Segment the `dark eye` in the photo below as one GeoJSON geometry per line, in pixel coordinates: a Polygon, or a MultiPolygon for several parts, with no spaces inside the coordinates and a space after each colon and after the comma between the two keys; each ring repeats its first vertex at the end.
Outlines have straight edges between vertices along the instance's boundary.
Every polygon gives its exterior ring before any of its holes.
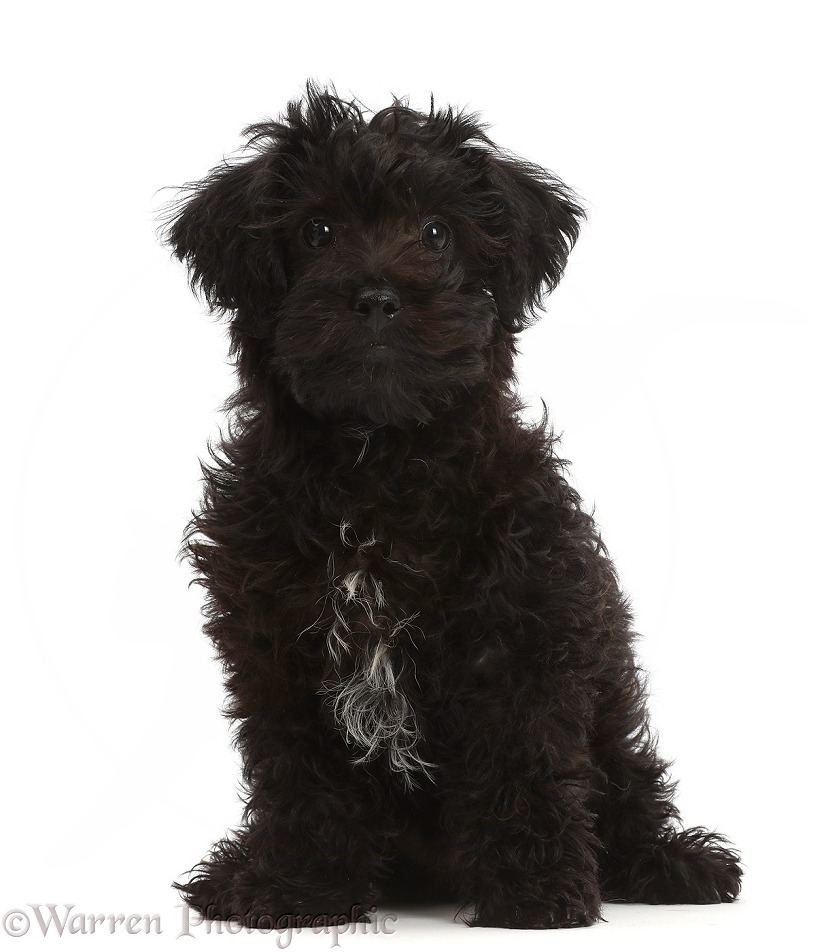
{"type": "Polygon", "coordinates": [[[421,242],[428,249],[435,252],[441,252],[449,245],[451,238],[451,232],[447,225],[442,221],[434,219],[425,224],[421,232],[421,242]]]}
{"type": "Polygon", "coordinates": [[[314,218],[307,222],[303,227],[301,232],[303,241],[312,249],[317,250],[325,247],[331,244],[334,238],[332,227],[329,221],[321,218],[314,218]]]}

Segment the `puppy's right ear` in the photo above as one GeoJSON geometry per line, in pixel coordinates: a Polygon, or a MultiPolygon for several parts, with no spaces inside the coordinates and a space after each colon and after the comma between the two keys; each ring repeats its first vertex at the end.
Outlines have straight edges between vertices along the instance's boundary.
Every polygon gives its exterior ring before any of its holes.
{"type": "Polygon", "coordinates": [[[202,181],[185,186],[184,194],[167,209],[162,234],[163,241],[172,247],[176,257],[187,264],[193,291],[200,289],[211,309],[229,311],[271,304],[280,291],[287,290],[281,248],[264,219],[269,179],[266,153],[258,155],[232,164],[225,162],[211,171],[202,181]]]}

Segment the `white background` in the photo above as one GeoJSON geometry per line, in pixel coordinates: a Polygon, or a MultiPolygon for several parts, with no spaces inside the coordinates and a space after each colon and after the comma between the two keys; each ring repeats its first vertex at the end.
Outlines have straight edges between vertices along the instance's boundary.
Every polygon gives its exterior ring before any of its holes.
{"type": "MultiPolygon", "coordinates": [[[[515,3],[314,3],[225,3],[29,3],[6,13],[2,57],[3,268],[2,479],[2,911],[32,903],[72,903],[85,914],[159,913],[165,930],[161,938],[73,937],[61,940],[110,948],[174,942],[181,914],[170,886],[239,817],[237,767],[223,719],[220,673],[199,630],[199,593],[175,558],[183,526],[198,497],[198,461],[232,385],[222,330],[189,293],[183,271],[156,242],[154,217],[172,187],[197,178],[239,145],[243,125],[278,113],[311,75],[377,108],[406,93],[416,107],[451,103],[484,113],[496,141],[557,172],[587,200],[590,220],[543,322],[522,337],[521,387],[535,409],[545,397],[578,488],[595,512],[637,612],[641,660],[651,675],[653,715],[665,756],[675,759],[684,818],[722,830],[742,849],[747,871],[742,901],[733,906],[705,908],[606,907],[607,925],[553,936],[465,929],[446,908],[401,914],[392,937],[343,937],[345,948],[434,946],[671,948],[804,940],[819,928],[822,857],[823,537],[823,303],[824,259],[823,38],[813,2],[515,3]]],[[[236,948],[273,948],[273,936],[204,937],[195,940],[236,948]]],[[[295,948],[328,948],[329,936],[301,936],[295,948]]],[[[35,921],[15,950],[42,944],[35,921]]]]}

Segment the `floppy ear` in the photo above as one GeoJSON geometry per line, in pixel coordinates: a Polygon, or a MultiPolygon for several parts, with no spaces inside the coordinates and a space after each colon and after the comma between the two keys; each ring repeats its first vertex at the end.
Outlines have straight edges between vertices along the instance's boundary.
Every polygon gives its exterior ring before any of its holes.
{"type": "Polygon", "coordinates": [[[524,329],[535,315],[544,293],[553,290],[561,279],[569,253],[577,239],[585,213],[566,186],[554,176],[537,166],[500,154],[489,155],[491,188],[498,200],[498,212],[492,224],[500,251],[493,269],[492,291],[498,307],[500,318],[508,329],[514,332],[524,329]]]}
{"type": "Polygon", "coordinates": [[[187,264],[193,290],[200,288],[211,310],[235,311],[239,308],[252,309],[270,304],[280,290],[287,290],[280,245],[264,221],[269,179],[265,154],[258,154],[254,158],[231,164],[226,162],[212,170],[202,181],[186,186],[185,194],[167,210],[163,238],[172,248],[176,257],[187,264]]]}

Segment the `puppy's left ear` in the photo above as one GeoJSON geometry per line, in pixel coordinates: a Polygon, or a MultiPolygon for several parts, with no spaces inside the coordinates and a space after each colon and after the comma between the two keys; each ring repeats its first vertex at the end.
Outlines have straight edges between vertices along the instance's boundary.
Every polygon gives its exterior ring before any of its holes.
{"type": "Polygon", "coordinates": [[[535,316],[545,293],[554,289],[561,279],[570,252],[577,239],[585,214],[572,192],[557,178],[540,167],[500,154],[489,155],[490,165],[488,175],[497,203],[497,210],[491,227],[499,249],[494,266],[491,290],[496,301],[501,320],[509,330],[516,332],[525,328],[535,316]]]}

